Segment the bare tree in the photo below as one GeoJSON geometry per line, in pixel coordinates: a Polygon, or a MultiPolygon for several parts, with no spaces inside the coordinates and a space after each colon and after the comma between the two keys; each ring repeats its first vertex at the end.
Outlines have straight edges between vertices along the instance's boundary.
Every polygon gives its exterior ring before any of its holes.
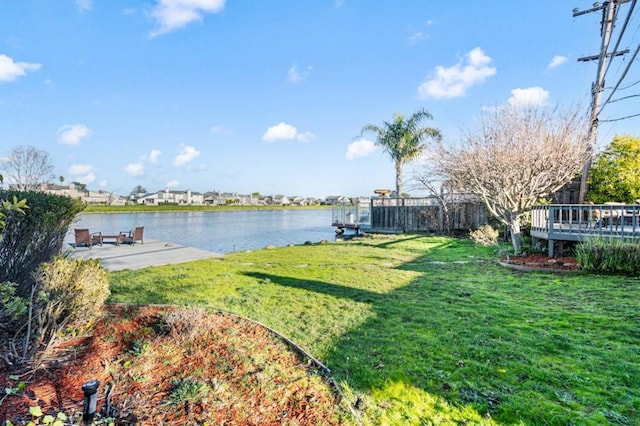
{"type": "Polygon", "coordinates": [[[449,148],[440,143],[437,158],[439,170],[450,178],[455,187],[480,196],[490,213],[509,228],[514,252],[521,252],[521,216],[541,199],[558,190],[578,174],[583,166],[585,137],[583,124],[584,116],[576,111],[562,111],[558,108],[527,108],[511,106],[492,110],[482,115],[478,129],[464,132],[464,146],[449,148]]]}
{"type": "Polygon", "coordinates": [[[32,146],[18,146],[5,155],[0,158],[0,169],[4,174],[6,181],[18,190],[27,191],[37,189],[40,185],[53,177],[52,172],[54,169],[48,152],[36,148],[32,146]]]}
{"type": "Polygon", "coordinates": [[[435,167],[432,157],[431,160],[423,164],[421,168],[414,170],[413,177],[413,186],[419,189],[426,190],[428,194],[436,200],[442,213],[442,219],[445,233],[451,236],[453,229],[451,219],[451,211],[450,209],[455,201],[452,197],[452,192],[447,189],[447,177],[435,167]]]}

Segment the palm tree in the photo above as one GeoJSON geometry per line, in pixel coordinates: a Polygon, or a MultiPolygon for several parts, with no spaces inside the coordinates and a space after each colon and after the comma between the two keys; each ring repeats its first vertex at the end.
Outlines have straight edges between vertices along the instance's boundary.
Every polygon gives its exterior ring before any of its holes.
{"type": "Polygon", "coordinates": [[[396,178],[396,196],[400,197],[402,193],[402,171],[404,164],[417,158],[425,151],[426,147],[425,142],[428,137],[438,140],[442,137],[439,130],[433,128],[420,126],[423,120],[433,118],[429,112],[423,109],[419,109],[406,119],[401,113],[394,113],[394,120],[390,122],[385,121],[381,126],[369,124],[364,127],[361,132],[361,136],[368,134],[374,134],[376,145],[381,146],[386,153],[391,157],[395,164],[396,178]]]}

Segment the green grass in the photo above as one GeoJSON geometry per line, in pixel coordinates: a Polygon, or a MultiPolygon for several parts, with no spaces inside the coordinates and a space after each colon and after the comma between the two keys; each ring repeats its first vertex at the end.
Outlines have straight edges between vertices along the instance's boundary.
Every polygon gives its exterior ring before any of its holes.
{"type": "Polygon", "coordinates": [[[364,424],[609,424],[640,424],[640,279],[631,277],[518,272],[498,266],[495,248],[476,247],[468,241],[408,235],[402,236],[380,236],[350,242],[290,247],[227,255],[223,258],[112,274],[112,302],[171,303],[217,308],[241,314],[271,326],[298,342],[330,367],[350,402],[362,412],[364,424]]]}

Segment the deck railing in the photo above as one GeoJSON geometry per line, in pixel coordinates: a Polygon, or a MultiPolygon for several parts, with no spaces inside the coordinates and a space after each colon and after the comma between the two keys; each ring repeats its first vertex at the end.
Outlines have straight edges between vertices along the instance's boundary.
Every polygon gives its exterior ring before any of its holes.
{"type": "Polygon", "coordinates": [[[582,241],[586,238],[596,236],[631,239],[640,238],[640,204],[619,204],[565,204],[543,205],[534,207],[531,212],[531,237],[550,240],[550,253],[554,252],[552,248],[553,241],[582,241]]]}
{"type": "Polygon", "coordinates": [[[344,228],[351,229],[366,229],[370,228],[371,222],[371,217],[370,202],[358,202],[356,203],[340,203],[332,206],[332,226],[338,227],[340,229],[344,228]]]}

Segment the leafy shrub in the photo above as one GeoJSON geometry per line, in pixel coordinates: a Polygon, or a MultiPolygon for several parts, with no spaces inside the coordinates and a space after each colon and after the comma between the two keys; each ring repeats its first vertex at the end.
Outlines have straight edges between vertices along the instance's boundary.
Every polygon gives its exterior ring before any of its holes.
{"type": "Polygon", "coordinates": [[[62,256],[58,256],[50,262],[41,264],[35,276],[35,282],[27,299],[29,310],[23,321],[23,325],[16,328],[21,334],[14,339],[21,342],[21,353],[13,353],[14,357],[25,362],[29,361],[37,366],[46,356],[50,348],[59,342],[68,326],[75,325],[82,329],[91,324],[102,313],[100,309],[109,295],[109,273],[99,265],[99,260],[75,260],[62,256]]]}
{"type": "Polygon", "coordinates": [[[7,191],[0,191],[0,200],[23,200],[18,203],[26,202],[27,210],[13,209],[4,212],[5,227],[1,230],[0,241],[0,282],[13,282],[17,284],[16,294],[24,298],[28,298],[33,284],[33,273],[41,263],[49,261],[60,252],[68,229],[75,218],[85,207],[81,201],[65,197],[35,192],[7,191]]]}
{"type": "Polygon", "coordinates": [[[211,389],[207,384],[200,381],[189,378],[183,378],[185,379],[174,380],[172,384],[172,389],[168,398],[169,402],[175,405],[179,405],[188,403],[197,404],[207,397],[211,390],[211,389]]]}
{"type": "Polygon", "coordinates": [[[2,231],[5,225],[5,221],[4,219],[6,215],[11,212],[16,212],[20,214],[24,214],[24,209],[28,208],[25,198],[19,201],[15,195],[14,196],[12,201],[0,199],[0,239],[2,239],[2,231]]]}
{"type": "Polygon", "coordinates": [[[603,273],[610,273],[628,275],[640,275],[640,241],[633,241],[620,239],[595,238],[584,241],[576,247],[576,261],[579,267],[585,270],[603,273]]]}
{"type": "Polygon", "coordinates": [[[484,246],[488,246],[497,245],[499,233],[498,231],[494,229],[489,225],[483,225],[476,230],[470,232],[470,237],[474,243],[484,246]]]}
{"type": "Polygon", "coordinates": [[[16,319],[27,313],[27,305],[24,299],[15,295],[17,285],[14,283],[7,282],[5,283],[0,283],[0,321],[0,328],[10,319],[16,319]]]}
{"type": "Polygon", "coordinates": [[[521,255],[540,254],[544,253],[547,249],[544,244],[539,241],[534,245],[532,237],[528,236],[523,236],[522,238],[521,255]]]}

